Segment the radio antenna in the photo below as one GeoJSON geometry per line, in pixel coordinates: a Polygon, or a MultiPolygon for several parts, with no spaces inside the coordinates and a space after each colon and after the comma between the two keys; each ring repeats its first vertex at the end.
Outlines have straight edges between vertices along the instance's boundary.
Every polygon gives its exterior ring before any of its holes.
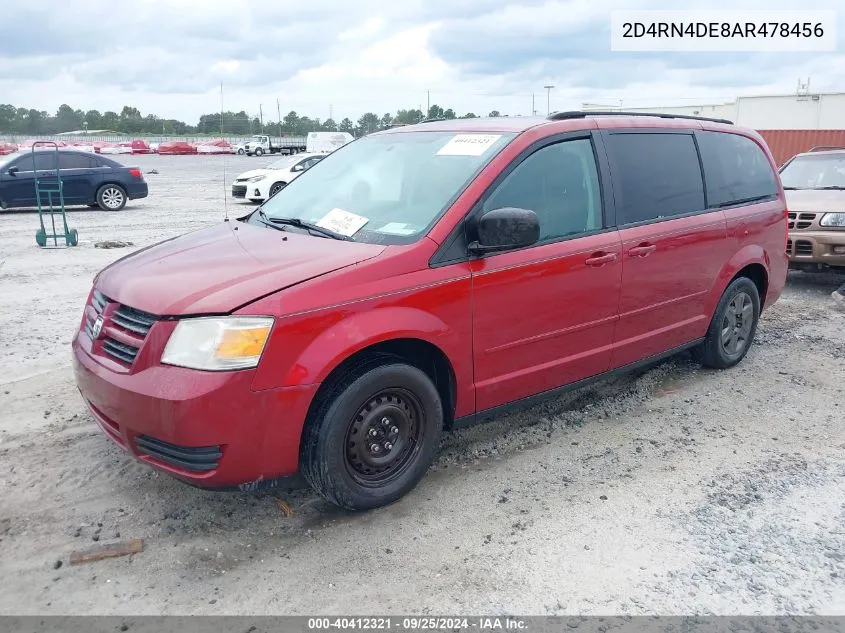
{"type": "MultiPolygon", "coordinates": [[[[224,153],[223,158],[223,180],[224,202],[224,222],[229,222],[228,213],[228,209],[227,202],[228,204],[227,185],[228,183],[226,167],[227,156],[224,153]]],[[[221,135],[221,140],[224,138],[224,114],[223,91],[223,85],[221,81],[220,86],[220,103],[221,123],[220,127],[221,135]]]]}

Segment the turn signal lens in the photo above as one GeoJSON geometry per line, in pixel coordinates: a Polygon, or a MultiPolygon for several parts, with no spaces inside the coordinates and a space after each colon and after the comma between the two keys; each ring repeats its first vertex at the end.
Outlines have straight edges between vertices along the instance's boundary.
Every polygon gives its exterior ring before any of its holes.
{"type": "Polygon", "coordinates": [[[217,346],[216,353],[216,358],[239,358],[260,356],[270,331],[270,326],[261,326],[248,329],[227,330],[223,331],[221,340],[217,346]]]}

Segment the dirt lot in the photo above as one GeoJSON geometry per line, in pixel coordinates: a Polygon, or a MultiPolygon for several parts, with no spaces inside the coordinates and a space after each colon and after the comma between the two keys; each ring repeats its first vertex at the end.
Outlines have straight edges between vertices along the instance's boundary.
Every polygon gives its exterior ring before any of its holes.
{"type": "MultiPolygon", "coordinates": [[[[94,249],[98,240],[129,240],[137,247],[223,219],[224,181],[267,160],[228,156],[225,179],[222,157],[146,157],[129,158],[148,172],[152,196],[115,214],[79,210],[69,217],[82,242],[75,250],[39,250],[33,241],[38,217],[32,213],[4,213],[0,222],[0,613],[127,614],[491,613],[552,614],[766,614],[845,614],[845,314],[833,311],[827,296],[843,278],[793,274],[784,297],[763,316],[756,344],[742,365],[728,372],[707,371],[680,357],[641,375],[610,382],[490,424],[446,436],[436,466],[413,493],[392,507],[356,515],[333,510],[295,481],[273,494],[204,493],[158,474],[126,457],[96,429],[74,388],[69,365],[69,342],[95,271],[132,249],[94,249]],[[145,538],[147,549],[138,555],[71,567],[67,561],[72,550],[133,537],[145,538]],[[276,498],[284,499],[295,512],[290,518],[281,511],[276,498]]],[[[229,204],[230,215],[249,207],[229,204]]]]}

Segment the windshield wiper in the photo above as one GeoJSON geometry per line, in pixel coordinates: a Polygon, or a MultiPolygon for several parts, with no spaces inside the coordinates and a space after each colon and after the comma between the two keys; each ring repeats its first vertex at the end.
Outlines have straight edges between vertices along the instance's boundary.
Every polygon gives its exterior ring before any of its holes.
{"type": "Polygon", "coordinates": [[[789,186],[784,186],[783,189],[786,190],[797,190],[801,189],[799,187],[789,186]]]}
{"type": "Polygon", "coordinates": [[[272,223],[260,207],[259,206],[258,210],[258,217],[259,221],[264,225],[280,231],[284,231],[283,227],[276,224],[272,223]]]}
{"type": "Polygon", "coordinates": [[[820,190],[845,190],[845,186],[837,185],[832,185],[830,186],[817,187],[813,189],[820,190]]]}
{"type": "Polygon", "coordinates": [[[306,221],[296,218],[282,218],[268,217],[261,209],[259,213],[264,220],[275,225],[288,225],[296,227],[334,239],[345,241],[354,241],[351,237],[347,236],[306,221]]]}

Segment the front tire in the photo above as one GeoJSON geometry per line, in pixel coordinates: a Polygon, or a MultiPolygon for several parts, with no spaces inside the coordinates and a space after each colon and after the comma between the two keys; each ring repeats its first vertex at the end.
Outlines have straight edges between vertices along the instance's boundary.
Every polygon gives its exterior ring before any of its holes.
{"type": "Polygon", "coordinates": [[[349,510],[366,510],[393,503],[414,488],[428,469],[438,445],[443,423],[443,407],[437,388],[422,370],[390,357],[360,365],[322,397],[323,404],[313,411],[305,425],[300,452],[301,473],[315,491],[333,504],[349,510]]]}
{"type": "Polygon", "coordinates": [[[127,200],[127,195],[125,190],[118,185],[108,184],[101,187],[97,193],[97,202],[99,207],[105,211],[117,211],[121,210],[125,207],[127,200]]]}
{"type": "Polygon", "coordinates": [[[275,182],[271,187],[269,191],[269,196],[267,197],[272,197],[280,191],[287,185],[283,182],[275,182]]]}
{"type": "Polygon", "coordinates": [[[263,149],[259,147],[260,148],[256,148],[254,152],[255,156],[262,156],[264,153],[263,149]]]}
{"type": "Polygon", "coordinates": [[[244,155],[245,153],[244,149],[242,148],[240,148],[237,150],[237,154],[240,155],[244,155]]]}
{"type": "Polygon", "coordinates": [[[760,313],[760,297],[756,286],[749,278],[741,277],[732,282],[724,292],[716,309],[705,339],[700,350],[700,358],[703,365],[710,368],[725,369],[736,365],[744,358],[751,346],[755,335],[760,313]]]}

